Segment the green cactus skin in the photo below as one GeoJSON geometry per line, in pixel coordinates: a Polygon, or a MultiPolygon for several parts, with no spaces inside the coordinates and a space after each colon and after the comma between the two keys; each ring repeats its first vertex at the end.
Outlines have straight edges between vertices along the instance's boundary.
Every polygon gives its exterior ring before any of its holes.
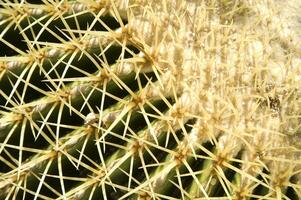
{"type": "Polygon", "coordinates": [[[12,0],[0,0],[0,199],[7,200],[99,200],[129,199],[133,200],[164,199],[235,199],[240,200],[263,199],[301,199],[301,88],[300,19],[301,3],[296,0],[281,1],[277,0],[92,0],[44,0],[40,1],[12,0]]]}

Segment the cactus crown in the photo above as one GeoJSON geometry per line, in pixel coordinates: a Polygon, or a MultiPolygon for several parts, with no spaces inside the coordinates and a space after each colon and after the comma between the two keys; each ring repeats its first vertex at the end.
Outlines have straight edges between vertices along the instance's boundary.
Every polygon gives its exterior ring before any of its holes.
{"type": "Polygon", "coordinates": [[[301,102],[300,31],[296,28],[297,2],[290,0],[284,5],[278,1],[252,0],[97,0],[50,0],[34,1],[0,0],[0,183],[0,199],[55,199],[59,200],[74,199],[224,199],[292,199],[301,198],[300,122],[301,102]]]}

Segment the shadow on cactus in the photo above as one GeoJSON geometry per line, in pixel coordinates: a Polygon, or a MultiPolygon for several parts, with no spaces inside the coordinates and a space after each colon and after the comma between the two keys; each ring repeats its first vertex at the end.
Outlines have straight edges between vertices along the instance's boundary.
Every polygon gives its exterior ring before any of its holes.
{"type": "Polygon", "coordinates": [[[73,1],[61,0],[24,1],[0,0],[0,200],[50,199],[65,200],[168,199],[301,199],[301,129],[300,124],[301,104],[300,95],[301,65],[299,41],[300,36],[292,24],[298,12],[293,5],[294,0],[289,0],[286,8],[277,4],[277,0],[267,3],[263,0],[216,0],[200,1],[188,0],[182,1],[156,0],[152,1],[136,0],[77,0],[73,1]]]}

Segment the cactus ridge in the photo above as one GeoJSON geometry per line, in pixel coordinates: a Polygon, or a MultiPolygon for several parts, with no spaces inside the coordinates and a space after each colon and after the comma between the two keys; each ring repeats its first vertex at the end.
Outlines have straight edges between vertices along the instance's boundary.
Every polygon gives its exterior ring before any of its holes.
{"type": "Polygon", "coordinates": [[[66,200],[119,199],[143,200],[152,199],[301,199],[301,193],[301,125],[301,87],[300,31],[297,27],[298,8],[301,4],[295,0],[291,0],[285,5],[278,0],[155,0],[151,1],[141,0],[0,0],[0,199],[7,200],[46,199],[66,200]]]}

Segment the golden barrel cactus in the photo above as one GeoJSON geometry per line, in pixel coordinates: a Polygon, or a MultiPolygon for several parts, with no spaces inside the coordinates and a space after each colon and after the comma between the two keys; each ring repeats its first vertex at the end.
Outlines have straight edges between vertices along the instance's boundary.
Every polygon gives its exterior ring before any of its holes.
{"type": "Polygon", "coordinates": [[[301,199],[301,49],[300,45],[301,31],[301,3],[296,0],[281,1],[276,0],[70,0],[0,0],[0,200],[53,199],[61,200],[168,199],[301,199]]]}

